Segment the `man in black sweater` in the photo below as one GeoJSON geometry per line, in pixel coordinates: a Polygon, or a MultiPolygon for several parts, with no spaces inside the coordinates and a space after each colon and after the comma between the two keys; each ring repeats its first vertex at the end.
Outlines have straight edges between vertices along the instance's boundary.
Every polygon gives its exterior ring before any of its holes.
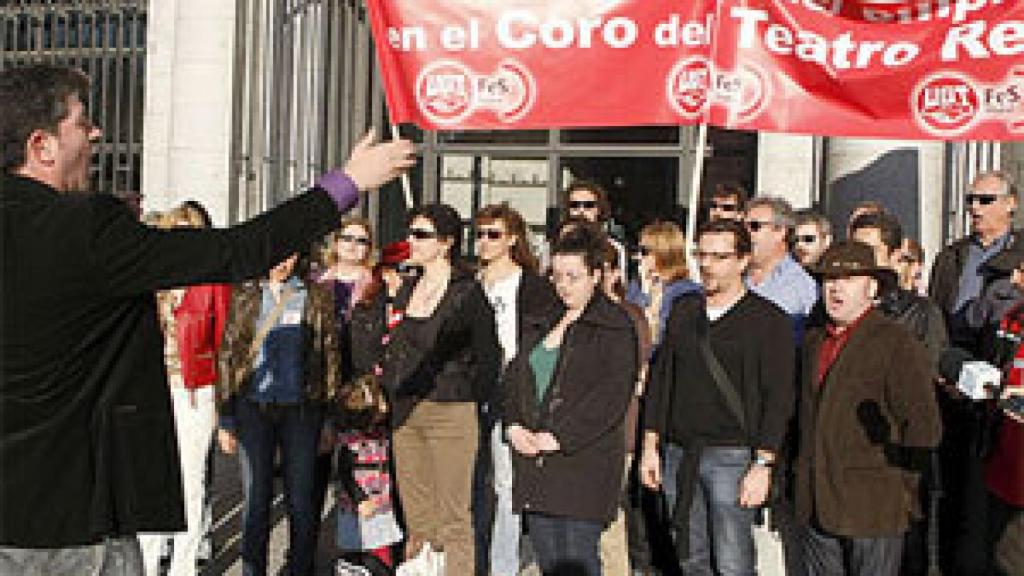
{"type": "Polygon", "coordinates": [[[314,189],[242,225],[223,230],[157,230],[146,227],[114,196],[88,194],[91,148],[102,132],[89,120],[82,100],[90,94],[88,78],[75,69],[32,65],[0,72],[0,266],[0,574],[141,574],[137,532],[172,532],[184,527],[181,479],[154,291],[187,285],[239,281],[264,274],[272,265],[305,248],[338,225],[339,217],[356,203],[358,191],[377,188],[411,165],[412,144],[402,141],[373,146],[368,138],[355,147],[345,169],[324,174],[314,189]]]}
{"type": "Polygon", "coordinates": [[[641,468],[642,482],[652,489],[663,488],[672,513],[675,536],[683,574],[754,575],[756,568],[752,530],[758,507],[765,504],[769,492],[773,466],[794,407],[793,386],[795,355],[791,321],[781,309],[745,288],[742,277],[751,253],[750,235],[742,224],[730,221],[715,221],[705,224],[699,232],[697,255],[706,296],[684,296],[675,304],[668,322],[664,342],[652,370],[646,399],[645,434],[641,468]]]}

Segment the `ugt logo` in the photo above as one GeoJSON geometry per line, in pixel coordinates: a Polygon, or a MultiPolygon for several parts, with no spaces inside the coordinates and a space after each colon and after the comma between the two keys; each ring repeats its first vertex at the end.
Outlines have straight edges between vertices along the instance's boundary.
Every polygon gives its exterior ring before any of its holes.
{"type": "Polygon", "coordinates": [[[925,78],[914,90],[911,105],[916,122],[925,130],[938,136],[950,136],[962,133],[974,125],[982,117],[982,98],[980,90],[970,78],[954,72],[941,72],[925,78]]]}
{"type": "Polygon", "coordinates": [[[449,60],[436,61],[426,66],[420,73],[416,83],[416,99],[421,112],[432,122],[439,125],[457,125],[473,114],[485,110],[493,112],[499,121],[509,123],[519,120],[533,107],[537,95],[536,83],[532,74],[520,63],[510,58],[499,63],[491,74],[477,74],[460,62],[449,60]]]}

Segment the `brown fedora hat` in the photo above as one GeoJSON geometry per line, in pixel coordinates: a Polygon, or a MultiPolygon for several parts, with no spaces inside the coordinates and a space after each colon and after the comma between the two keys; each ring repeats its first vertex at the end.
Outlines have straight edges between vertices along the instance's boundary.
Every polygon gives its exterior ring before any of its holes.
{"type": "Polygon", "coordinates": [[[893,269],[878,267],[873,249],[868,245],[861,242],[850,240],[835,242],[824,252],[816,266],[812,268],[812,273],[820,279],[840,277],[859,276],[868,276],[877,280],[883,289],[894,286],[898,283],[898,276],[893,269]]]}

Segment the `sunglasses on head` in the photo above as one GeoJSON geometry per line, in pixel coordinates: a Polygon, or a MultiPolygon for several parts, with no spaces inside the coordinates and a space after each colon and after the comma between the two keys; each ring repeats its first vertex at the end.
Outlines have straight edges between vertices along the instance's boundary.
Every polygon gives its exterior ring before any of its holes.
{"type": "Polygon", "coordinates": [[[370,246],[370,238],[363,236],[359,236],[348,234],[341,234],[338,238],[342,241],[350,243],[356,243],[365,246],[370,246]]]}
{"type": "Polygon", "coordinates": [[[991,205],[1003,195],[999,194],[977,193],[972,192],[967,194],[965,198],[968,205],[976,203],[983,206],[991,205]]]}
{"type": "Polygon", "coordinates": [[[579,209],[596,209],[598,204],[597,201],[591,200],[585,200],[581,201],[569,201],[568,205],[570,209],[578,210],[579,209]]]}
{"type": "Polygon", "coordinates": [[[806,244],[814,244],[817,240],[817,236],[812,234],[810,235],[797,235],[795,240],[799,243],[806,244]]]}
{"type": "Polygon", "coordinates": [[[408,232],[408,237],[418,240],[422,240],[435,239],[438,237],[438,233],[436,231],[420,228],[411,228],[408,232]]]}
{"type": "Polygon", "coordinates": [[[504,231],[495,229],[478,229],[476,232],[476,237],[478,240],[482,239],[497,240],[501,239],[505,235],[504,231]]]}

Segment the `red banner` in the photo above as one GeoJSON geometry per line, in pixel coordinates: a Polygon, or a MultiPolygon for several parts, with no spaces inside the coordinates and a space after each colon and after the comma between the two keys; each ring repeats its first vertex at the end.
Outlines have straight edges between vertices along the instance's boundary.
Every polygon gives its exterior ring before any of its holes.
{"type": "Polygon", "coordinates": [[[369,0],[373,29],[393,121],[434,129],[521,129],[706,123],[729,128],[810,134],[915,139],[1024,140],[1024,0],[975,0],[910,3],[830,0],[558,0],[369,0]]]}

